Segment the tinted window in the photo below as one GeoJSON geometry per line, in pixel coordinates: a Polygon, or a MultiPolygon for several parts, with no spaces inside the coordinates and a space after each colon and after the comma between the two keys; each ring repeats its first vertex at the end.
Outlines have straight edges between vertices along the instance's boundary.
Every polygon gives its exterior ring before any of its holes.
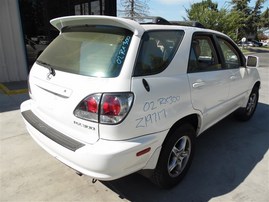
{"type": "Polygon", "coordinates": [[[183,31],[152,31],[144,34],[142,38],[142,41],[137,61],[135,69],[134,76],[150,75],[159,73],[165,69],[169,64],[172,60],[178,48],[183,37],[184,33],[183,31]]]}
{"type": "Polygon", "coordinates": [[[224,58],[225,66],[225,68],[231,69],[234,68],[239,68],[241,64],[240,57],[239,55],[232,45],[227,41],[223,39],[219,38],[218,39],[224,58]]]}
{"type": "Polygon", "coordinates": [[[40,64],[46,64],[50,65],[57,70],[83,75],[97,77],[114,77],[118,76],[120,72],[131,41],[132,33],[126,30],[119,28],[107,26],[85,26],[83,27],[68,27],[63,29],[61,34],[50,44],[40,56],[37,61],[40,64]]]}
{"type": "Polygon", "coordinates": [[[188,71],[189,73],[193,72],[212,71],[218,70],[221,69],[221,64],[219,59],[212,42],[211,37],[205,36],[194,36],[192,41],[188,66],[188,71]]]}

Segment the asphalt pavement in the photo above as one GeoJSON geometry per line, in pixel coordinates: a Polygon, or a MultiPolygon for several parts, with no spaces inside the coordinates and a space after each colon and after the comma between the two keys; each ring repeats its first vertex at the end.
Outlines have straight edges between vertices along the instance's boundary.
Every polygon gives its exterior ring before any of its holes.
{"type": "Polygon", "coordinates": [[[231,115],[208,130],[197,139],[197,147],[193,163],[187,175],[179,185],[170,190],[162,190],[156,187],[145,178],[136,173],[114,181],[92,183],[92,178],[85,176],[79,177],[73,170],[67,167],[54,158],[37,145],[27,132],[19,111],[19,106],[22,101],[28,99],[27,93],[8,95],[0,92],[0,201],[107,201],[165,201],[174,202],[202,201],[223,202],[229,201],[239,202],[243,201],[264,202],[269,202],[269,105],[269,65],[259,67],[262,81],[259,104],[253,118],[248,122],[238,122],[231,115]]]}

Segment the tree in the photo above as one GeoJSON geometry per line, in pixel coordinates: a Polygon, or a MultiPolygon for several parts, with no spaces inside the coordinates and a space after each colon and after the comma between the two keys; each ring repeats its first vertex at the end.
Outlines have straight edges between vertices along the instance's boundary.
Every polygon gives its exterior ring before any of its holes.
{"type": "Polygon", "coordinates": [[[261,27],[267,28],[268,30],[269,26],[269,8],[267,8],[261,15],[261,27]]]}
{"type": "Polygon", "coordinates": [[[124,10],[119,10],[120,14],[121,14],[125,17],[127,17],[133,20],[148,16],[149,12],[149,8],[148,3],[149,0],[121,0],[121,6],[122,6],[124,10]]]}
{"type": "Polygon", "coordinates": [[[261,23],[260,27],[261,27],[258,31],[258,37],[257,35],[258,40],[265,40],[269,39],[269,37],[268,36],[264,34],[264,32],[269,30],[269,8],[268,8],[261,14],[260,25],[261,23]]]}
{"type": "Polygon", "coordinates": [[[241,26],[239,23],[241,19],[241,16],[236,12],[232,11],[228,11],[225,9],[221,9],[219,12],[219,22],[217,27],[215,29],[226,34],[232,38],[233,40],[238,41],[239,38],[238,33],[238,28],[242,27],[241,26]]]}
{"type": "Polygon", "coordinates": [[[240,18],[240,23],[242,26],[238,29],[239,34],[239,38],[251,36],[255,38],[257,38],[258,33],[258,29],[259,29],[264,26],[262,21],[261,20],[262,16],[261,15],[261,10],[266,0],[256,0],[255,6],[252,8],[248,5],[250,2],[250,0],[239,0],[241,1],[236,0],[232,0],[231,5],[232,5],[232,9],[234,12],[238,12],[241,17],[240,18]]]}
{"type": "Polygon", "coordinates": [[[194,21],[198,21],[203,24],[206,28],[211,29],[217,30],[224,33],[228,35],[235,40],[237,40],[237,30],[241,17],[238,13],[233,11],[229,12],[229,10],[225,8],[220,8],[222,9],[218,10],[218,4],[214,3],[210,0],[206,0],[201,2],[192,4],[190,8],[191,9],[184,9],[186,10],[188,19],[194,21]]]}
{"type": "Polygon", "coordinates": [[[207,28],[211,29],[215,28],[215,26],[217,22],[216,20],[218,19],[217,14],[218,16],[218,8],[217,10],[218,5],[217,3],[213,3],[211,0],[207,0],[199,3],[196,3],[192,4],[190,9],[185,9],[187,13],[187,18],[188,16],[189,20],[195,21],[199,21],[201,23],[207,28]]]}
{"type": "Polygon", "coordinates": [[[231,9],[227,8],[229,7],[218,9],[218,4],[214,3],[210,0],[204,0],[199,3],[192,4],[190,9],[185,9],[187,13],[188,19],[201,22],[204,26],[208,28],[217,30],[222,32],[228,35],[236,41],[237,41],[244,37],[251,37],[257,39],[258,35],[258,30],[264,27],[268,27],[269,22],[268,13],[268,8],[264,13],[260,13],[266,0],[256,0],[255,5],[253,8],[249,6],[250,0],[231,0],[231,9]]]}

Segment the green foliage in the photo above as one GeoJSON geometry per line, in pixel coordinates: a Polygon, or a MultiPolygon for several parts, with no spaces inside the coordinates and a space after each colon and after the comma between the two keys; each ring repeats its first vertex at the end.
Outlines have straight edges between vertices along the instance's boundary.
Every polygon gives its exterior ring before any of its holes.
{"type": "Polygon", "coordinates": [[[268,28],[269,20],[269,14],[268,7],[265,12],[261,14],[261,10],[266,0],[256,0],[255,7],[253,8],[249,7],[250,0],[231,0],[230,4],[228,4],[232,6],[230,10],[228,7],[224,8],[218,9],[218,4],[213,2],[210,0],[204,0],[201,2],[192,4],[190,9],[186,9],[188,19],[194,21],[198,21],[203,24],[206,28],[213,29],[224,33],[228,35],[236,41],[251,34],[254,36],[257,36],[257,30],[262,27],[267,26],[268,28]]]}
{"type": "Polygon", "coordinates": [[[238,13],[233,11],[229,12],[225,9],[221,9],[220,12],[219,22],[219,26],[217,27],[217,31],[218,30],[226,34],[232,38],[233,40],[237,41],[238,39],[238,30],[240,26],[240,22],[242,19],[240,15],[238,13]]]}
{"type": "Polygon", "coordinates": [[[260,26],[262,27],[269,28],[269,8],[267,8],[261,15],[261,25],[260,26]]]}
{"type": "Polygon", "coordinates": [[[186,9],[188,15],[187,16],[190,20],[197,21],[198,21],[208,28],[211,29],[215,28],[216,22],[217,24],[218,15],[217,4],[212,3],[211,0],[206,0],[208,1],[203,1],[200,3],[194,3],[189,10],[186,9]]]}
{"type": "Polygon", "coordinates": [[[236,40],[237,38],[237,30],[239,23],[240,25],[241,16],[236,12],[231,11],[231,12],[224,8],[218,10],[218,4],[214,3],[210,0],[206,0],[199,3],[192,4],[190,9],[186,9],[188,19],[194,21],[198,21],[203,24],[206,28],[216,30],[224,33],[228,35],[233,39],[236,40]]]}
{"type": "Polygon", "coordinates": [[[253,8],[248,5],[250,1],[251,0],[242,0],[240,1],[236,0],[232,0],[232,4],[233,8],[231,9],[235,12],[238,12],[241,17],[242,21],[240,22],[243,26],[239,28],[239,37],[241,37],[245,36],[245,37],[253,35],[256,39],[257,37],[257,30],[265,26],[264,22],[261,19],[261,10],[266,0],[256,0],[255,6],[253,8]]]}

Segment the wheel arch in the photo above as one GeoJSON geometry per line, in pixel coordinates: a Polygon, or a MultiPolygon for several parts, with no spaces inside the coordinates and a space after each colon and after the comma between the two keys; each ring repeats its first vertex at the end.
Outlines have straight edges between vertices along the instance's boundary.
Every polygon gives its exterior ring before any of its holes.
{"type": "Polygon", "coordinates": [[[188,115],[184,117],[183,117],[173,124],[169,131],[167,136],[173,132],[177,128],[181,125],[185,123],[187,123],[191,124],[196,132],[196,136],[198,136],[200,127],[201,125],[201,118],[199,114],[194,114],[196,113],[188,115]]]}
{"type": "Polygon", "coordinates": [[[253,87],[253,88],[257,88],[260,89],[261,83],[260,81],[256,81],[256,82],[253,87]]]}

